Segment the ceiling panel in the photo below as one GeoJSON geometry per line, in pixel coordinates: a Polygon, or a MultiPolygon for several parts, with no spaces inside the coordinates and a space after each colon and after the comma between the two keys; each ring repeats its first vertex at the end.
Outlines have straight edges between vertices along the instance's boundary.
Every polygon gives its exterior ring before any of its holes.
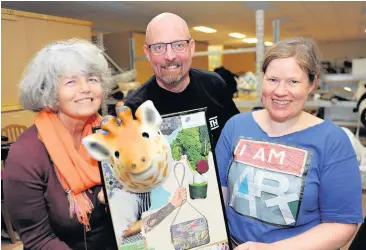
{"type": "Polygon", "coordinates": [[[256,37],[256,30],[255,9],[264,8],[265,25],[264,29],[265,40],[271,40],[273,36],[273,19],[280,19],[280,38],[287,38],[291,36],[308,35],[319,41],[340,40],[366,39],[366,1],[352,2],[325,1],[321,2],[308,2],[304,1],[296,2],[280,1],[282,2],[262,1],[209,2],[203,1],[196,2],[166,1],[113,1],[96,1],[34,2],[2,1],[2,7],[53,15],[89,20],[93,23],[93,31],[105,33],[131,30],[144,32],[149,21],[156,15],[163,12],[173,12],[184,18],[190,27],[201,25],[209,26],[217,29],[217,34],[208,34],[192,31],[192,36],[197,40],[203,40],[218,44],[242,44],[238,40],[228,37],[228,33],[233,32],[243,33],[249,37],[256,37]]]}
{"type": "MultiPolygon", "coordinates": [[[[52,2],[54,3],[46,2],[39,2],[21,1],[11,2],[5,1],[1,1],[1,8],[14,8],[18,10],[40,13],[55,15],[69,17],[80,14],[80,8],[84,5],[79,2],[70,2],[68,5],[63,2],[52,2]]],[[[90,9],[85,9],[85,11],[90,11],[90,9]]]]}
{"type": "Polygon", "coordinates": [[[365,1],[361,1],[355,2],[356,1],[351,2],[343,1],[337,2],[339,1],[334,1],[336,2],[332,2],[332,4],[337,12],[342,13],[354,12],[352,13],[355,15],[360,15],[362,11],[362,7],[365,3],[365,1]]]}
{"type": "Polygon", "coordinates": [[[292,16],[303,15],[305,11],[306,14],[306,10],[302,4],[302,2],[273,2],[273,3],[277,8],[277,9],[286,14],[292,16]]]}

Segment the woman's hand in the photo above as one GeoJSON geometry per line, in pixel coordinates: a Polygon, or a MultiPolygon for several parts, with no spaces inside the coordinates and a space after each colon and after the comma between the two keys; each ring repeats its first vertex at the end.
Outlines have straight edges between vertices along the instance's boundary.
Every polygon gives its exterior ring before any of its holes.
{"type": "Polygon", "coordinates": [[[105,199],[103,190],[100,190],[100,191],[97,196],[99,201],[103,204],[105,204],[105,199]]]}
{"type": "Polygon", "coordinates": [[[185,188],[179,187],[176,191],[171,201],[171,204],[176,208],[180,206],[186,201],[187,197],[187,192],[185,188]]]}
{"type": "Polygon", "coordinates": [[[250,241],[236,247],[234,250],[270,250],[270,244],[255,242],[250,242],[250,241]]]}

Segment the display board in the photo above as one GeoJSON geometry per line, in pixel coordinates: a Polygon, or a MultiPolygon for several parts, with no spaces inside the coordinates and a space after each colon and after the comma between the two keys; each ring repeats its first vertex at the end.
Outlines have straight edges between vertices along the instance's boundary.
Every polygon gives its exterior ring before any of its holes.
{"type": "Polygon", "coordinates": [[[217,167],[212,146],[212,137],[207,125],[206,109],[200,109],[167,115],[160,117],[151,101],[147,101],[137,108],[135,121],[128,106],[116,111],[119,119],[113,118],[94,129],[95,133],[85,138],[83,143],[93,157],[99,161],[104,186],[105,196],[112,219],[118,249],[139,249],[160,250],[189,249],[226,250],[231,249],[228,242],[229,236],[225,215],[223,198],[221,193],[217,167]]]}

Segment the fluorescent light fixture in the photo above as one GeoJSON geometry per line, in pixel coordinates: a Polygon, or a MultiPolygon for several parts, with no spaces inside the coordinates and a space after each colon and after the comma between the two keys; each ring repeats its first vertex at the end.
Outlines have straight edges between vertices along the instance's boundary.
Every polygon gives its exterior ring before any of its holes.
{"type": "Polygon", "coordinates": [[[348,87],[344,87],[344,90],[351,92],[352,90],[352,89],[348,87]]]}
{"type": "Polygon", "coordinates": [[[257,43],[257,38],[244,38],[242,41],[246,43],[253,44],[253,43],[257,43]]]}
{"type": "Polygon", "coordinates": [[[197,27],[193,27],[194,30],[206,33],[215,33],[218,31],[216,30],[208,27],[202,26],[195,26],[197,27]]]}
{"type": "Polygon", "coordinates": [[[240,33],[235,32],[233,33],[229,33],[229,36],[235,38],[241,39],[247,37],[245,35],[240,33]]]}
{"type": "MultiPolygon", "coordinates": [[[[253,44],[254,44],[258,42],[257,38],[244,38],[242,41],[246,43],[253,44]]],[[[264,42],[265,46],[272,46],[273,44],[274,43],[270,41],[266,41],[264,42]]]]}
{"type": "Polygon", "coordinates": [[[273,44],[274,43],[270,41],[266,41],[264,42],[265,46],[272,46],[273,44]]]}

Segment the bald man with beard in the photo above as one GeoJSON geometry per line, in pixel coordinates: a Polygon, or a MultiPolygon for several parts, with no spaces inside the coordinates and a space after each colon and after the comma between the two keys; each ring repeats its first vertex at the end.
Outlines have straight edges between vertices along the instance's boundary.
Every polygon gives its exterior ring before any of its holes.
{"type": "Polygon", "coordinates": [[[206,107],[209,120],[209,127],[213,136],[213,143],[215,147],[222,129],[227,121],[233,116],[240,113],[232,99],[231,95],[225,82],[217,73],[204,70],[191,68],[192,62],[192,58],[195,52],[195,42],[191,37],[187,23],[180,17],[171,13],[162,13],[152,19],[148,25],[146,31],[145,44],[143,48],[155,74],[127,98],[125,105],[130,107],[134,112],[145,100],[152,100],[155,106],[161,115],[206,107]]]}
{"type": "MultiPolygon", "coordinates": [[[[217,73],[204,70],[191,68],[192,60],[195,50],[195,42],[191,37],[187,23],[180,17],[171,13],[162,13],[152,19],[148,25],[146,31],[145,44],[143,48],[155,74],[128,97],[124,105],[129,106],[134,113],[139,106],[147,100],[152,100],[156,108],[161,115],[173,113],[206,107],[209,120],[209,127],[213,136],[213,144],[215,148],[222,129],[228,120],[239,112],[233,101],[225,82],[217,73]]],[[[167,207],[169,204],[155,214],[154,222],[150,227],[152,228],[159,224],[167,215],[174,211],[174,206],[167,207]],[[164,214],[159,214],[164,210],[164,214]]],[[[150,193],[139,194],[141,198],[139,214],[140,215],[151,207],[150,193]]]]}

